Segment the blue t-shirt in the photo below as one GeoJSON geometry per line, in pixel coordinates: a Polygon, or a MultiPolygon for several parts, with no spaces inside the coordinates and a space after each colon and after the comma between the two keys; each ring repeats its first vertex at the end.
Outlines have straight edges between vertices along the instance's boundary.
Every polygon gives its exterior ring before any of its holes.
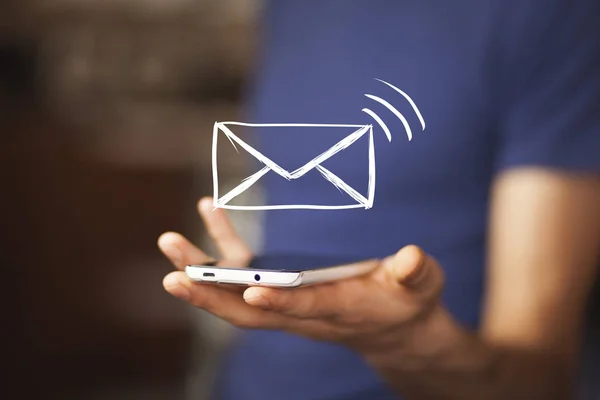
{"type": "MultiPolygon", "coordinates": [[[[265,212],[265,252],[321,253],[365,257],[390,255],[409,243],[419,245],[438,259],[447,278],[443,301],[454,317],[470,329],[478,327],[483,289],[488,194],[493,177],[505,169],[522,166],[540,166],[600,172],[600,16],[596,0],[477,0],[437,1],[359,0],[320,1],[276,0],[267,4],[263,24],[265,31],[262,56],[252,91],[249,123],[373,124],[376,167],[376,188],[373,209],[326,210],[277,210],[265,212]],[[409,142],[402,122],[390,111],[364,94],[382,97],[402,113],[413,132],[409,142]],[[375,78],[390,82],[410,96],[425,120],[425,130],[407,99],[375,78]],[[385,122],[392,134],[391,143],[374,119],[360,110],[370,108],[385,122]]],[[[336,345],[316,342],[280,332],[245,331],[226,358],[216,397],[228,400],[394,399],[379,377],[356,354],[336,345]]],[[[257,134],[258,149],[285,168],[296,169],[353,130],[315,128],[300,132],[282,129],[257,134]]],[[[324,180],[320,173],[290,182],[272,173],[263,176],[269,204],[351,204],[353,199],[324,180]]],[[[327,161],[324,166],[360,192],[367,193],[369,144],[367,135],[327,161]]]]}

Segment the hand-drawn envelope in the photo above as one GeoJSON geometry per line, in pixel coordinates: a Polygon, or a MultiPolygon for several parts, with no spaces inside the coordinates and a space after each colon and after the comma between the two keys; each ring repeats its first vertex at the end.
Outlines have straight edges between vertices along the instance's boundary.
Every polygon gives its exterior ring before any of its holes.
{"type": "Polygon", "coordinates": [[[212,152],[214,195],[214,208],[220,208],[238,210],[300,209],[339,209],[362,208],[368,209],[373,206],[375,186],[375,161],[372,125],[315,124],[255,124],[236,122],[215,122],[213,130],[213,143],[212,152]],[[292,171],[287,171],[238,137],[233,131],[236,126],[284,128],[303,127],[328,128],[349,128],[349,135],[302,166],[292,171]],[[325,205],[306,205],[290,204],[278,205],[246,206],[228,205],[230,201],[253,185],[270,170],[289,181],[299,179],[313,169],[318,170],[326,180],[355,200],[355,204],[325,205]],[[217,156],[219,132],[223,133],[234,146],[238,145],[265,165],[262,169],[243,180],[239,185],[224,195],[219,197],[218,185],[217,156]],[[320,164],[351,145],[366,134],[369,134],[369,167],[368,198],[366,198],[333,173],[320,164]]]}

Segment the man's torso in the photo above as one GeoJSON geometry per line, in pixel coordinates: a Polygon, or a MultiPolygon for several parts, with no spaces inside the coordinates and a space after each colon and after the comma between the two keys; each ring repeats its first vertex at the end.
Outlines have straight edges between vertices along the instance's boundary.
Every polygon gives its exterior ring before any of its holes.
{"type": "MultiPolygon", "coordinates": [[[[284,0],[272,2],[265,19],[266,41],[255,88],[251,123],[373,124],[376,169],[376,186],[373,209],[329,210],[277,210],[265,212],[265,252],[319,253],[385,257],[412,242],[435,256],[445,269],[447,284],[443,301],[458,320],[471,327],[477,327],[481,302],[488,189],[493,171],[494,130],[487,86],[490,12],[488,2],[348,1],[305,2],[284,0]],[[412,129],[413,139],[409,141],[402,124],[393,113],[364,94],[380,96],[400,111],[412,129]],[[425,130],[407,100],[375,77],[391,83],[410,95],[421,113],[426,125],[425,130]],[[393,138],[389,143],[381,127],[362,108],[373,110],[388,125],[393,138]]],[[[392,396],[359,357],[342,348],[275,332],[254,331],[245,333],[231,353],[221,384],[223,399],[384,399],[392,396]]],[[[296,168],[334,144],[325,130],[306,131],[300,140],[288,138],[294,132],[282,130],[279,134],[257,132],[258,148],[267,156],[282,162],[283,167],[296,168]]],[[[329,205],[353,201],[317,175],[290,182],[271,172],[264,176],[269,204],[299,204],[304,196],[316,194],[329,205]]],[[[324,166],[362,193],[368,192],[368,143],[366,136],[328,160],[324,166]]]]}

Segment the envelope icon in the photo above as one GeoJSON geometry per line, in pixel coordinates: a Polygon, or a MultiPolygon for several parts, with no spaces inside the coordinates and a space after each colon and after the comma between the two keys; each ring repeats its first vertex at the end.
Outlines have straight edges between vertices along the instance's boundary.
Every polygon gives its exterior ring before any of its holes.
{"type": "Polygon", "coordinates": [[[220,208],[238,210],[306,209],[344,209],[361,208],[368,209],[373,207],[375,187],[375,161],[372,125],[315,124],[256,124],[237,122],[215,122],[213,129],[212,161],[214,192],[214,208],[220,208]],[[294,127],[315,128],[348,128],[349,134],[341,140],[297,169],[289,171],[285,169],[238,137],[234,132],[239,126],[244,127],[274,128],[272,129],[283,128],[287,131],[294,127]],[[346,193],[355,201],[351,204],[328,205],[290,204],[251,206],[230,205],[229,202],[259,181],[261,177],[270,172],[274,173],[289,181],[300,179],[306,174],[314,170],[318,171],[324,179],[341,191],[346,193]],[[367,198],[347,184],[340,178],[321,164],[349,146],[365,135],[369,135],[368,164],[369,171],[368,193],[367,198]],[[219,187],[217,165],[217,156],[218,146],[225,144],[241,148],[254,157],[264,165],[262,169],[246,178],[237,186],[224,195],[219,196],[219,187]],[[221,139],[225,143],[219,144],[220,133],[224,134],[230,143],[221,139]]]}

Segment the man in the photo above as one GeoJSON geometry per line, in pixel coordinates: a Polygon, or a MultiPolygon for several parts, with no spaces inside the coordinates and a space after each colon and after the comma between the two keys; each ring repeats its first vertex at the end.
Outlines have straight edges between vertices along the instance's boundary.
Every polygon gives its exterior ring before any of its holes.
{"type": "MultiPolygon", "coordinates": [[[[382,258],[381,266],[369,276],[291,291],[252,287],[242,291],[191,284],[180,270],[165,277],[164,286],[172,294],[246,329],[226,361],[216,397],[229,400],[314,399],[498,399],[568,399],[573,391],[584,307],[595,276],[600,238],[600,32],[598,2],[557,0],[524,2],[519,0],[401,1],[277,1],[269,2],[265,19],[264,54],[253,92],[252,122],[373,123],[358,111],[366,106],[364,94],[383,89],[372,78],[387,80],[413,97],[427,124],[425,131],[416,128],[410,144],[403,136],[402,125],[388,121],[395,138],[389,143],[381,131],[374,137],[377,154],[377,188],[374,206],[371,210],[303,210],[266,212],[264,252],[304,252],[382,258]]],[[[225,258],[250,257],[250,251],[233,230],[222,210],[214,210],[207,198],[198,205],[209,232],[225,258]]],[[[159,246],[178,268],[209,257],[174,232],[161,236],[159,246]]],[[[285,134],[260,143],[261,151],[294,162],[308,145],[326,142],[320,135],[292,146],[285,134]]],[[[271,204],[290,204],[296,194],[270,173],[264,176],[271,204]]],[[[336,175],[359,176],[364,166],[350,159],[336,164],[336,175]]],[[[404,113],[412,126],[420,127],[416,115],[404,113]]]]}

